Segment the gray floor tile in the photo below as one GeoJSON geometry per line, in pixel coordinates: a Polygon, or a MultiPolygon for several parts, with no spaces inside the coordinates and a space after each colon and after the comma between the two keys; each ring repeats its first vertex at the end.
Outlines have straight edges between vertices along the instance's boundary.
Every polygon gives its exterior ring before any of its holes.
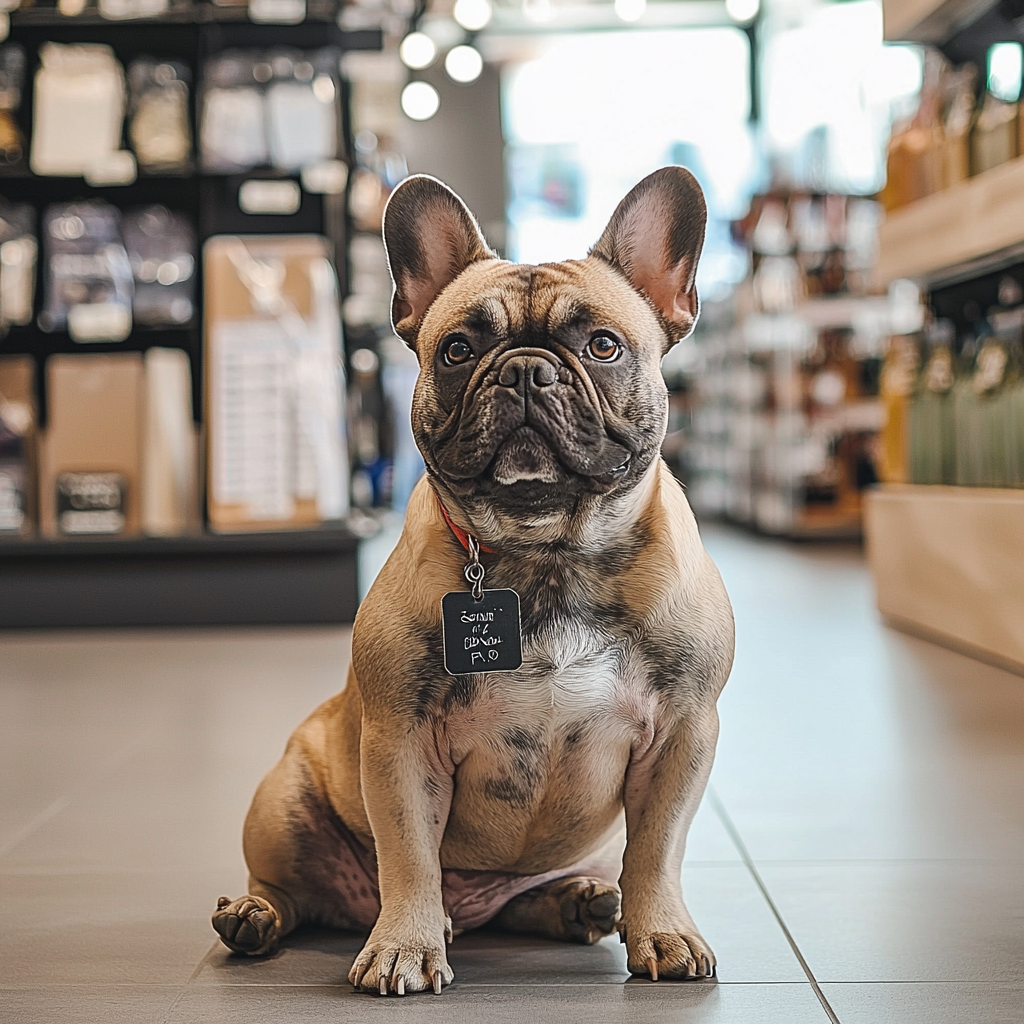
{"type": "MultiPolygon", "coordinates": [[[[802,982],[806,978],[772,915],[743,865],[700,864],[684,870],[684,885],[691,911],[717,955],[722,982],[802,982]]],[[[624,946],[614,936],[590,947],[486,930],[459,935],[449,950],[449,960],[462,984],[487,984],[499,981],[506,984],[620,984],[628,979],[624,946]]],[[[256,960],[230,955],[225,948],[211,955],[197,979],[198,984],[246,984],[269,985],[298,984],[330,985],[344,979],[363,942],[360,937],[337,932],[305,930],[290,936],[276,956],[268,960],[256,960]]]]}
{"type": "Polygon", "coordinates": [[[165,984],[186,982],[214,939],[205,891],[218,885],[216,876],[118,874],[92,875],[0,874],[0,984],[27,987],[49,984],[165,984]]]}
{"type": "Polygon", "coordinates": [[[933,861],[929,862],[870,862],[839,864],[761,864],[759,868],[768,888],[818,981],[876,982],[955,981],[1024,982],[1024,877],[1016,865],[990,862],[933,861]]]}
{"type": "Polygon", "coordinates": [[[823,986],[827,998],[843,1024],[959,1024],[1019,1024],[1024,1018],[1024,985],[958,982],[923,984],[831,984],[823,986]]]}
{"type": "Polygon", "coordinates": [[[9,989],[0,988],[0,1024],[161,1024],[181,993],[181,986],[64,986],[53,985],[43,988],[9,989]]]}
{"type": "MultiPolygon", "coordinates": [[[[720,984],[624,982],[623,948],[612,940],[588,949],[484,932],[460,937],[450,951],[458,981],[444,996],[385,1001],[352,993],[344,978],[361,939],[320,932],[298,934],[268,963],[237,959],[214,947],[208,918],[217,896],[244,891],[240,827],[253,791],[297,723],[344,682],[350,634],[341,629],[0,634],[0,986],[0,1023],[155,1021],[187,1021],[339,1020],[543,1021],[795,1024],[826,1019],[772,917],[710,806],[699,809],[683,875],[690,908],[720,957],[720,984]]],[[[712,782],[845,1024],[984,1024],[1024,1020],[1024,990],[1024,689],[1020,679],[880,627],[862,558],[855,547],[784,546],[713,528],[704,531],[732,595],[739,629],[736,668],[721,701],[722,735],[712,782]]]]}
{"type": "Polygon", "coordinates": [[[625,985],[473,986],[456,984],[441,995],[422,994],[401,999],[354,993],[348,985],[335,988],[296,987],[286,988],[257,987],[191,988],[170,1016],[168,1024],[267,1024],[344,1021],[348,1024],[368,1024],[379,1021],[389,1024],[524,1024],[697,1024],[826,1024],[827,1018],[808,985],[720,985],[713,983],[630,983],[625,985]]]}

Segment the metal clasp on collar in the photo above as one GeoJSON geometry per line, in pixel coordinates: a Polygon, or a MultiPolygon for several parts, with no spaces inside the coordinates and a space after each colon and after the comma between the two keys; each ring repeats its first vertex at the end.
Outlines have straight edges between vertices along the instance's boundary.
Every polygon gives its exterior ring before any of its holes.
{"type": "Polygon", "coordinates": [[[479,560],[480,546],[479,541],[474,537],[467,534],[467,544],[470,560],[465,567],[464,574],[467,581],[471,586],[471,592],[475,601],[480,601],[483,596],[483,582],[486,570],[479,560]]]}

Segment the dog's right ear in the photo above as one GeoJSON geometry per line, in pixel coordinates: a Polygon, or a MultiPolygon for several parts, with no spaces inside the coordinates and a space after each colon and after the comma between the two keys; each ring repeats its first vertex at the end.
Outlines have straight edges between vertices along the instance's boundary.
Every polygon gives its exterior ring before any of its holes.
{"type": "Polygon", "coordinates": [[[494,258],[472,215],[461,199],[443,183],[428,175],[415,175],[404,180],[391,194],[384,213],[384,239],[390,271],[394,285],[392,304],[392,322],[395,332],[413,349],[423,317],[440,292],[475,261],[494,258]]]}

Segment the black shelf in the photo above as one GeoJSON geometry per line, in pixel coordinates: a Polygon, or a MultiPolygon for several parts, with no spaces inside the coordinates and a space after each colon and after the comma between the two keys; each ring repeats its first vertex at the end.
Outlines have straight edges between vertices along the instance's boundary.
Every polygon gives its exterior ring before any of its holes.
{"type": "MultiPolygon", "coordinates": [[[[33,116],[33,85],[42,42],[108,44],[124,66],[139,55],[182,61],[192,72],[190,118],[194,146],[198,155],[202,67],[207,58],[227,48],[381,50],[381,30],[344,31],[337,26],[338,0],[308,0],[306,21],[292,26],[250,23],[247,8],[172,1],[171,11],[152,19],[106,20],[92,7],[75,18],[61,16],[55,6],[32,6],[12,12],[9,40],[24,47],[28,58],[21,105],[16,118],[27,144],[20,163],[0,168],[0,194],[9,201],[32,204],[40,218],[49,204],[101,198],[122,210],[157,202],[191,217],[200,246],[194,322],[176,329],[138,327],[121,343],[78,344],[64,331],[44,332],[36,324],[11,329],[0,341],[0,355],[23,354],[33,356],[41,425],[46,424],[45,363],[54,354],[144,351],[154,346],[181,348],[189,354],[192,372],[194,419],[202,423],[202,244],[217,234],[320,234],[334,246],[342,295],[346,290],[346,196],[321,196],[302,191],[300,209],[293,215],[249,215],[238,208],[238,190],[243,181],[259,178],[298,180],[298,175],[261,167],[240,175],[203,172],[196,161],[181,173],[149,174],[142,170],[132,184],[90,187],[82,177],[36,176],[27,163],[33,116]]],[[[273,533],[205,534],[167,539],[139,537],[0,540],[0,628],[331,623],[352,621],[358,600],[357,538],[348,528],[334,527],[273,533]]],[[[352,157],[346,86],[342,81],[339,132],[346,160],[352,157]]],[[[45,244],[41,246],[34,315],[43,308],[45,244]]]]}
{"type": "Polygon", "coordinates": [[[341,624],[354,619],[358,596],[357,537],[345,527],[327,527],[305,531],[154,538],[13,539],[0,541],[0,628],[203,626],[270,624],[341,624]]]}

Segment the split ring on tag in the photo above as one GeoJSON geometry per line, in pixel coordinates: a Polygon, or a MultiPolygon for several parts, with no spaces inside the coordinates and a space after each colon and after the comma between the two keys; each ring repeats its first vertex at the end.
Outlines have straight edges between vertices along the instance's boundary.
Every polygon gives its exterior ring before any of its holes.
{"type": "Polygon", "coordinates": [[[483,590],[486,569],[479,560],[480,544],[475,537],[467,535],[470,560],[464,568],[464,575],[471,588],[470,592],[456,591],[445,594],[442,599],[442,613],[444,664],[445,670],[452,675],[516,670],[522,666],[522,651],[520,601],[518,593],[511,589],[483,590]]]}

